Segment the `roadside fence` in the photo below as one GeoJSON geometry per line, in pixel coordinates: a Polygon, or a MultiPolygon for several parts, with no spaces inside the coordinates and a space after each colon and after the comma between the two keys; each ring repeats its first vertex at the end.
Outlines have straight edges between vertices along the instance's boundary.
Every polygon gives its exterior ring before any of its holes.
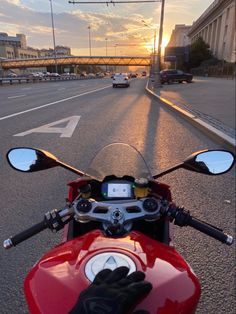
{"type": "Polygon", "coordinates": [[[92,77],[88,76],[84,77],[78,76],[73,75],[73,76],[47,77],[4,77],[0,77],[0,86],[2,86],[6,84],[8,84],[12,85],[17,83],[21,84],[22,83],[29,83],[31,82],[36,83],[43,82],[58,81],[77,80],[96,79],[103,78],[101,77],[96,77],[98,76],[92,77]]]}
{"type": "Polygon", "coordinates": [[[229,63],[231,64],[224,63],[226,64],[217,65],[205,66],[191,69],[191,73],[196,76],[215,77],[219,77],[229,79],[235,79],[236,73],[236,68],[235,64],[229,63]]]}

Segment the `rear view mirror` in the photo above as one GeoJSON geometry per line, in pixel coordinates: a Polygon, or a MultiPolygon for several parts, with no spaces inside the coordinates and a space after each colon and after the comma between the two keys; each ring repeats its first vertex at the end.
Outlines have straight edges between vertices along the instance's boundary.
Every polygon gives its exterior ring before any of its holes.
{"type": "Polygon", "coordinates": [[[232,168],[235,161],[235,159],[234,155],[230,152],[222,150],[213,150],[209,151],[204,151],[196,153],[195,153],[189,157],[189,158],[184,161],[183,166],[186,169],[206,174],[213,175],[217,175],[222,174],[228,171],[232,168]]]}
{"type": "Polygon", "coordinates": [[[31,148],[12,148],[7,154],[7,159],[10,165],[15,169],[19,171],[26,172],[33,172],[42,170],[54,167],[59,165],[57,158],[53,155],[45,151],[31,148]]]}

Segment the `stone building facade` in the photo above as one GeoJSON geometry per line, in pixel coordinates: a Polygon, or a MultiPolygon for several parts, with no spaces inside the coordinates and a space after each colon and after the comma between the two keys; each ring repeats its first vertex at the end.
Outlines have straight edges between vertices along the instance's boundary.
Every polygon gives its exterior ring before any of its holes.
{"type": "Polygon", "coordinates": [[[199,18],[193,24],[188,34],[188,35],[192,44],[197,38],[202,37],[204,41],[208,44],[214,56],[220,60],[224,60],[228,62],[236,62],[236,48],[235,35],[236,31],[235,26],[235,0],[215,0],[199,18]]]}
{"type": "MultiPolygon", "coordinates": [[[[54,49],[48,48],[50,49],[38,49],[32,48],[27,46],[26,36],[23,34],[16,34],[16,36],[10,36],[9,37],[7,33],[0,33],[0,57],[2,58],[13,59],[19,59],[17,58],[24,59],[30,58],[47,57],[54,57],[54,49]]],[[[61,56],[71,56],[71,50],[69,47],[61,46],[56,46],[56,56],[60,57],[61,56]]]]}
{"type": "MultiPolygon", "coordinates": [[[[55,47],[56,55],[57,57],[70,56],[71,56],[71,48],[64,46],[57,46],[55,47]]],[[[53,57],[55,56],[54,49],[50,48],[48,49],[40,49],[39,52],[39,57],[53,57]]]]}
{"type": "Polygon", "coordinates": [[[16,34],[16,36],[10,36],[9,37],[7,33],[0,33],[0,57],[3,58],[11,59],[22,58],[37,58],[38,56],[38,50],[30,47],[27,47],[26,36],[23,34],[16,34]]]}
{"type": "Polygon", "coordinates": [[[188,38],[188,33],[191,27],[192,26],[190,26],[183,24],[179,24],[175,25],[175,28],[172,32],[168,45],[168,47],[184,47],[189,45],[190,43],[189,36],[188,38]]]}

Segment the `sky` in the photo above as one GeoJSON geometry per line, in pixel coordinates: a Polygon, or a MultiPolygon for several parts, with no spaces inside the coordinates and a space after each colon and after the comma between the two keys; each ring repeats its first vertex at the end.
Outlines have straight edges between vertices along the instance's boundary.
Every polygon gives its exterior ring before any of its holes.
{"type": "MultiPolygon", "coordinates": [[[[93,56],[97,56],[106,55],[106,50],[108,56],[127,56],[131,55],[136,56],[142,56],[150,54],[153,47],[155,30],[159,30],[160,13],[161,3],[159,2],[149,3],[101,4],[99,0],[86,0],[89,1],[96,1],[98,4],[69,4],[67,0],[52,0],[55,31],[55,37],[56,45],[62,45],[70,47],[73,55],[77,55],[84,56],[89,55],[89,31],[88,26],[90,26],[91,44],[91,51],[93,56]]],[[[27,45],[36,48],[46,48],[53,47],[53,43],[50,4],[50,0],[0,0],[0,32],[8,33],[8,35],[14,36],[18,33],[22,33],[26,35],[27,39],[27,45]]],[[[163,41],[163,47],[167,44],[175,24],[183,24],[190,25],[206,10],[213,0],[165,0],[165,7],[163,41]]]]}

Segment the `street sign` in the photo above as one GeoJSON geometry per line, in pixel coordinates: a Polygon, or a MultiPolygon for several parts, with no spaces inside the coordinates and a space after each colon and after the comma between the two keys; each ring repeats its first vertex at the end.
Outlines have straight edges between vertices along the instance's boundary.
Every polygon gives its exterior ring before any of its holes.
{"type": "Polygon", "coordinates": [[[175,55],[168,55],[164,57],[164,61],[167,62],[175,62],[177,59],[175,55]]]}

